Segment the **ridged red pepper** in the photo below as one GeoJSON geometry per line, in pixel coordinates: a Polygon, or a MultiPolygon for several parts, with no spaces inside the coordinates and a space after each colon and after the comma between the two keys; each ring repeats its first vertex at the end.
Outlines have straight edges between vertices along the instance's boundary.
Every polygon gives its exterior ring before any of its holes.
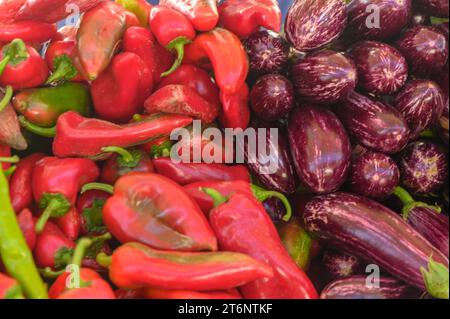
{"type": "Polygon", "coordinates": [[[1,273],[0,274],[0,300],[5,299],[24,299],[24,297],[20,286],[16,280],[1,273]]]}
{"type": "Polygon", "coordinates": [[[74,158],[62,159],[54,157],[46,157],[37,162],[32,174],[32,186],[34,198],[40,208],[44,210],[36,225],[36,229],[39,234],[42,231],[45,224],[50,217],[57,217],[55,221],[61,228],[68,237],[74,239],[78,238],[80,227],[80,217],[74,206],[79,191],[84,184],[94,182],[99,176],[99,169],[95,163],[87,159],[78,159],[74,158]]]}
{"type": "Polygon", "coordinates": [[[261,27],[274,31],[278,33],[280,31],[282,22],[282,14],[277,0],[224,0],[219,7],[219,13],[220,19],[219,24],[226,29],[229,30],[241,38],[246,38],[261,27]]]}
{"type": "Polygon", "coordinates": [[[33,44],[39,45],[45,42],[53,37],[57,31],[55,24],[51,24],[43,22],[31,21],[19,21],[8,24],[2,26],[0,22],[0,43],[7,43],[12,41],[15,39],[20,39],[28,44],[35,45],[33,44]]]}
{"type": "Polygon", "coordinates": [[[81,116],[74,112],[66,112],[58,118],[58,122],[56,128],[56,135],[53,144],[53,151],[56,156],[61,157],[68,157],[72,156],[97,158],[107,158],[111,155],[102,151],[102,147],[115,146],[126,148],[134,145],[143,144],[157,137],[170,134],[174,129],[186,126],[192,123],[192,118],[178,115],[157,115],[146,118],[142,121],[120,126],[112,123],[96,119],[89,119],[81,116]]]}
{"type": "Polygon", "coordinates": [[[163,6],[167,6],[172,8],[182,13],[187,16],[196,30],[201,31],[208,31],[214,28],[217,24],[219,20],[219,14],[217,8],[217,0],[160,0],[159,4],[163,6]]]}
{"type": "Polygon", "coordinates": [[[251,115],[249,104],[250,94],[248,86],[245,82],[241,88],[236,94],[230,95],[225,94],[222,90],[220,93],[220,97],[222,108],[219,116],[219,120],[222,127],[227,128],[231,128],[235,129],[237,128],[246,129],[248,126],[250,121],[251,115]]]}
{"type": "Polygon", "coordinates": [[[216,81],[221,91],[228,95],[234,95],[241,89],[248,75],[249,65],[247,54],[238,37],[226,29],[221,28],[217,28],[208,32],[198,35],[192,43],[186,46],[184,63],[200,64],[209,59],[213,67],[216,81]]]}
{"type": "Polygon", "coordinates": [[[91,93],[96,114],[102,119],[118,123],[128,123],[134,114],[141,113],[143,104],[145,100],[151,93],[153,85],[153,81],[151,71],[140,57],[134,53],[124,52],[115,56],[109,66],[91,85],[91,93]]]}
{"type": "Polygon", "coordinates": [[[243,181],[250,182],[250,175],[246,166],[240,165],[230,166],[223,164],[190,163],[175,163],[169,158],[155,158],[152,162],[157,173],[163,175],[181,185],[185,185],[197,182],[212,181],[234,181],[238,180],[243,181]]]}
{"type": "Polygon", "coordinates": [[[91,190],[79,195],[77,201],[76,205],[77,209],[81,216],[81,224],[80,235],[83,236],[89,235],[90,236],[94,236],[104,234],[107,230],[107,229],[103,222],[102,210],[106,201],[111,195],[107,192],[96,190],[91,190]]]}
{"type": "Polygon", "coordinates": [[[29,247],[31,251],[33,251],[36,244],[37,235],[35,229],[35,220],[31,211],[27,208],[24,208],[17,216],[17,220],[21,230],[29,247]]]}

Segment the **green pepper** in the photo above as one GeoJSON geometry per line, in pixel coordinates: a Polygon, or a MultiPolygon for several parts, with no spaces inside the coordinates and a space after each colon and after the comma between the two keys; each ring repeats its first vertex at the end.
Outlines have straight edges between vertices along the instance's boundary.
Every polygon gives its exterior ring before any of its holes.
{"type": "Polygon", "coordinates": [[[27,244],[17,221],[16,216],[11,204],[8,183],[2,170],[0,170],[0,257],[9,275],[15,279],[21,286],[25,294],[29,298],[47,298],[47,289],[41,278],[37,269],[31,252],[27,244]]]}
{"type": "Polygon", "coordinates": [[[66,83],[59,86],[53,87],[26,89],[20,92],[13,98],[13,105],[16,110],[24,116],[26,120],[33,124],[47,128],[55,125],[59,116],[68,111],[75,111],[82,115],[90,115],[91,100],[89,90],[85,85],[77,83],[66,83]]]}

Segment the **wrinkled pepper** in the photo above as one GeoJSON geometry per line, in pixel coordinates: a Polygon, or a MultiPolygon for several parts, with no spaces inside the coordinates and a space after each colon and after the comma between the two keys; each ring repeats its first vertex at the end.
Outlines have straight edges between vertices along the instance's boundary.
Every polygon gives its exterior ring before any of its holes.
{"type": "Polygon", "coordinates": [[[191,0],[187,1],[185,0],[181,1],[177,0],[160,0],[159,5],[170,7],[180,12],[189,18],[190,21],[196,30],[201,31],[208,31],[214,28],[217,24],[219,20],[219,15],[217,7],[217,0],[191,0]]]}
{"type": "Polygon", "coordinates": [[[27,244],[31,251],[33,251],[35,247],[37,238],[37,235],[35,229],[35,219],[32,213],[28,208],[24,208],[17,216],[17,220],[19,224],[21,230],[27,243],[27,244]]]}
{"type": "Polygon", "coordinates": [[[149,20],[149,25],[152,33],[155,37],[160,45],[171,51],[175,51],[177,56],[176,60],[169,70],[167,70],[160,76],[165,77],[177,70],[184,58],[184,46],[192,41],[195,37],[196,33],[194,28],[187,17],[178,11],[169,7],[161,6],[156,6],[151,9],[149,20]]]}
{"type": "Polygon", "coordinates": [[[92,191],[87,191],[79,195],[78,199],[76,204],[77,210],[81,215],[81,223],[80,236],[94,236],[103,234],[108,231],[104,224],[102,214],[102,210],[106,201],[111,195],[106,192],[95,190],[90,190],[92,191]]]}
{"type": "Polygon", "coordinates": [[[26,43],[32,45],[39,45],[45,42],[53,37],[57,33],[56,25],[43,22],[33,21],[18,21],[9,24],[3,25],[0,24],[0,43],[7,43],[12,41],[15,39],[22,39],[26,43]]]}
{"type": "Polygon", "coordinates": [[[151,10],[153,6],[146,1],[144,0],[116,0],[116,2],[122,6],[128,11],[133,13],[138,19],[141,27],[148,27],[148,19],[151,10]]]}
{"type": "Polygon", "coordinates": [[[10,85],[15,90],[36,87],[40,86],[44,84],[49,74],[49,70],[45,61],[33,47],[27,45],[20,39],[14,39],[13,41],[3,47],[0,51],[0,86],[10,85]]]}
{"type": "Polygon", "coordinates": [[[109,275],[113,283],[119,287],[130,289],[144,287],[155,287],[164,289],[201,291],[222,290],[234,288],[257,279],[269,278],[273,275],[270,267],[243,254],[226,252],[193,252],[161,251],[136,243],[128,243],[115,250],[110,260],[104,258],[103,263],[110,262],[109,275]]]}
{"type": "Polygon", "coordinates": [[[228,95],[234,95],[241,89],[248,75],[249,65],[247,54],[238,37],[226,29],[221,28],[217,28],[208,32],[198,35],[192,43],[186,46],[184,63],[201,64],[209,60],[212,64],[216,81],[221,91],[228,95]]]}
{"type": "Polygon", "coordinates": [[[175,129],[186,126],[192,123],[192,118],[184,116],[165,114],[148,117],[139,122],[132,123],[120,126],[112,123],[96,119],[85,118],[74,112],[67,112],[59,117],[56,129],[56,135],[53,144],[53,153],[59,157],[88,157],[96,159],[107,159],[112,154],[103,152],[102,149],[109,146],[116,146],[125,148],[145,143],[162,136],[169,135],[175,129]]]}
{"type": "Polygon", "coordinates": [[[16,280],[5,275],[1,273],[0,274],[0,300],[3,299],[24,299],[24,298],[21,287],[20,286],[16,280]]]}
{"type": "Polygon", "coordinates": [[[130,121],[134,114],[141,113],[144,101],[151,94],[153,86],[153,80],[151,71],[140,57],[134,53],[124,52],[115,56],[109,66],[91,85],[91,92],[95,110],[97,115],[102,119],[118,123],[126,123],[130,121]]]}
{"type": "Polygon", "coordinates": [[[229,128],[238,129],[236,128],[246,129],[250,123],[251,113],[250,109],[249,104],[250,95],[248,86],[245,82],[244,84],[239,90],[236,94],[230,95],[225,94],[222,90],[220,93],[220,99],[222,107],[220,112],[219,119],[220,123],[223,128],[229,128]]]}
{"type": "Polygon", "coordinates": [[[94,81],[108,66],[126,29],[126,14],[124,8],[115,2],[110,1],[106,1],[101,3],[93,9],[87,12],[83,17],[77,35],[77,53],[88,80],[94,81]]]}
{"type": "Polygon", "coordinates": [[[36,232],[41,233],[46,223],[49,218],[56,218],[55,221],[58,225],[69,238],[74,239],[78,238],[80,227],[80,217],[74,206],[78,193],[83,185],[87,183],[94,182],[99,176],[99,170],[97,166],[93,161],[86,159],[79,159],[75,158],[61,159],[54,157],[46,157],[37,162],[32,174],[32,187],[35,200],[43,211],[39,219],[36,224],[36,232]]]}
{"type": "MultiPolygon", "coordinates": [[[[24,150],[28,148],[28,144],[21,132],[18,118],[13,106],[9,103],[10,97],[6,97],[0,98],[0,144],[7,145],[17,150],[24,150]],[[2,101],[6,101],[4,107],[1,107],[2,101]]],[[[0,97],[4,96],[0,87],[0,97]]],[[[12,92],[11,86],[10,88],[11,92],[12,92]]],[[[6,96],[8,93],[6,91],[6,96]]]]}
{"type": "Polygon", "coordinates": [[[225,0],[219,5],[220,26],[232,32],[242,39],[246,38],[261,27],[274,31],[278,33],[280,31],[282,23],[282,14],[277,0],[225,0]]]}

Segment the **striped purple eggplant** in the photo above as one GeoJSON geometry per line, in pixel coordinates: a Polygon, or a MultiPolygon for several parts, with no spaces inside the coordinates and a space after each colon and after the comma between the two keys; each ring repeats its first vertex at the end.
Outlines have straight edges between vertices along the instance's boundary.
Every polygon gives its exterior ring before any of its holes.
{"type": "Polygon", "coordinates": [[[406,84],[404,88],[399,92],[395,98],[393,105],[403,116],[407,121],[411,131],[411,138],[415,138],[425,129],[430,125],[439,119],[444,109],[445,103],[444,94],[438,84],[429,80],[412,80],[406,84]]]}
{"type": "Polygon", "coordinates": [[[292,79],[297,93],[305,100],[315,103],[333,103],[345,97],[354,90],[357,82],[357,71],[353,62],[342,53],[328,50],[324,50],[309,55],[305,58],[297,62],[292,68],[292,79]]]}
{"type": "Polygon", "coordinates": [[[436,191],[444,185],[448,177],[448,159],[443,149],[439,146],[429,141],[424,140],[421,140],[410,143],[400,155],[398,160],[403,185],[410,191],[415,194],[426,194],[436,191]]]}
{"type": "Polygon", "coordinates": [[[350,166],[351,146],[349,139],[345,130],[338,118],[330,111],[323,107],[310,104],[306,104],[295,109],[291,114],[288,125],[290,146],[297,174],[301,180],[312,192],[320,194],[332,192],[338,189],[345,181],[350,166]]]}
{"type": "Polygon", "coordinates": [[[430,26],[416,26],[405,31],[399,39],[395,43],[395,45],[404,56],[408,62],[411,74],[418,76],[426,76],[439,71],[444,67],[447,61],[449,51],[447,38],[438,28],[430,26]]]}
{"type": "MultiPolygon", "coordinates": [[[[392,275],[420,289],[427,290],[434,296],[442,296],[442,291],[430,283],[434,280],[441,283],[440,278],[431,278],[427,276],[427,284],[425,284],[423,270],[436,267],[445,268],[448,273],[448,259],[422,236],[402,219],[399,215],[375,201],[357,195],[346,193],[335,193],[326,195],[317,196],[307,203],[303,216],[306,229],[313,235],[328,242],[334,246],[357,256],[369,262],[375,264],[392,275]]],[[[448,275],[446,286],[448,296],[448,275]]]]}
{"type": "Polygon", "coordinates": [[[419,299],[422,294],[419,290],[412,287],[394,278],[382,277],[380,278],[376,285],[367,282],[368,280],[366,276],[354,276],[349,278],[338,280],[331,283],[322,291],[320,298],[323,299],[419,299]]]}
{"type": "Polygon", "coordinates": [[[336,112],[346,128],[357,141],[367,147],[383,153],[397,153],[405,147],[409,139],[410,132],[407,122],[397,110],[380,102],[353,91],[348,97],[335,107],[336,112]]]}
{"type": "Polygon", "coordinates": [[[375,94],[392,94],[398,91],[405,83],[408,77],[408,65],[406,60],[400,52],[393,47],[383,43],[375,41],[361,41],[352,46],[349,52],[356,65],[358,72],[358,85],[367,92],[375,94]]]}
{"type": "Polygon", "coordinates": [[[408,23],[411,13],[411,0],[353,0],[348,5],[348,14],[349,21],[345,36],[356,40],[360,39],[375,40],[382,40],[391,38],[400,32],[408,23]]]}
{"type": "Polygon", "coordinates": [[[361,274],[363,269],[363,264],[359,258],[345,252],[334,249],[328,248],[323,253],[321,265],[322,265],[323,271],[324,276],[330,281],[341,279],[356,275],[361,274]]]}
{"type": "Polygon", "coordinates": [[[358,156],[353,159],[349,178],[349,186],[352,191],[357,194],[376,199],[383,199],[389,196],[399,184],[400,178],[400,171],[395,161],[386,154],[369,151],[365,151],[362,155],[358,156]]]}
{"type": "Polygon", "coordinates": [[[432,15],[437,17],[448,18],[449,16],[449,0],[415,0],[414,5],[420,10],[422,10],[432,15]]]}
{"type": "Polygon", "coordinates": [[[287,13],[285,24],[285,33],[288,40],[298,51],[311,51],[322,47],[336,39],[341,35],[345,28],[347,23],[347,15],[345,2],[341,0],[294,0],[287,13]]]}

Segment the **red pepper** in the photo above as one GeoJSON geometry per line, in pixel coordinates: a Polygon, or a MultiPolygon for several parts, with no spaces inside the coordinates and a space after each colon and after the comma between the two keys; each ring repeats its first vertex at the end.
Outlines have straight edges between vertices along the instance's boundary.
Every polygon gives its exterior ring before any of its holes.
{"type": "Polygon", "coordinates": [[[46,157],[37,162],[33,171],[32,178],[32,186],[34,198],[40,208],[44,210],[36,225],[37,232],[40,233],[43,229],[45,224],[50,217],[57,217],[56,221],[66,235],[70,238],[74,239],[78,238],[80,226],[80,217],[74,206],[78,193],[83,185],[95,181],[99,175],[99,170],[96,164],[90,160],[86,159],[77,159],[73,158],[61,159],[54,157],[46,157]]]}
{"type": "Polygon", "coordinates": [[[183,1],[175,0],[160,0],[159,5],[170,7],[180,12],[189,18],[190,21],[196,30],[201,31],[208,31],[212,29],[217,25],[219,18],[217,7],[217,0],[181,0],[183,1]]]}
{"type": "Polygon", "coordinates": [[[147,27],[148,25],[148,17],[149,17],[152,6],[152,5],[145,0],[116,0],[116,2],[123,6],[127,11],[128,12],[133,13],[137,18],[139,22],[139,25],[143,27],[147,27]]]}
{"type": "Polygon", "coordinates": [[[45,55],[45,59],[49,68],[53,72],[49,79],[47,79],[47,83],[55,83],[61,81],[68,80],[76,82],[84,81],[82,74],[83,70],[79,71],[75,66],[73,61],[74,61],[76,53],[76,41],[74,40],[65,39],[65,40],[52,41],[46,51],[45,55]]]}
{"type": "Polygon", "coordinates": [[[120,177],[131,172],[150,173],[154,172],[152,161],[148,154],[144,151],[139,149],[135,149],[128,151],[124,149],[116,147],[110,147],[106,150],[114,153],[103,165],[101,176],[101,182],[109,184],[115,184],[120,177]]]}
{"type": "Polygon", "coordinates": [[[126,27],[127,29],[131,27],[139,27],[141,24],[138,18],[134,13],[127,11],[126,12],[126,27]]]}
{"type": "Polygon", "coordinates": [[[221,91],[220,94],[220,98],[222,105],[222,107],[219,118],[220,124],[225,128],[231,128],[235,129],[237,128],[246,129],[248,126],[250,121],[251,113],[249,105],[249,90],[248,85],[245,83],[235,95],[228,95],[221,91]]]}
{"type": "Polygon", "coordinates": [[[11,201],[13,208],[17,213],[28,207],[32,204],[33,200],[33,193],[31,185],[32,179],[32,173],[36,163],[44,157],[46,156],[41,153],[34,153],[20,160],[20,162],[16,165],[16,169],[10,180],[10,193],[11,201]]]}
{"type": "Polygon", "coordinates": [[[16,280],[5,275],[1,273],[0,274],[0,300],[3,299],[24,299],[24,297],[20,286],[16,280]]]}
{"type": "Polygon", "coordinates": [[[213,30],[202,34],[196,37],[192,44],[186,46],[184,63],[200,64],[209,59],[214,69],[215,78],[218,86],[224,94],[233,95],[237,93],[243,86],[248,75],[249,65],[247,54],[238,37],[226,29],[221,28],[217,28],[213,30]]]}
{"type": "Polygon", "coordinates": [[[258,279],[266,280],[272,276],[272,271],[269,267],[243,254],[224,252],[197,252],[159,251],[137,243],[128,243],[115,250],[112,256],[109,274],[110,278],[114,284],[121,288],[159,287],[163,289],[200,291],[223,290],[237,287],[258,279]]]}
{"type": "Polygon", "coordinates": [[[150,12],[149,23],[151,31],[156,38],[160,45],[169,50],[177,52],[177,57],[174,63],[170,69],[165,71],[161,76],[164,77],[174,72],[182,63],[184,56],[184,46],[192,41],[195,37],[196,33],[194,28],[187,17],[178,11],[169,7],[161,6],[154,6],[150,12]]]}
{"type": "Polygon", "coordinates": [[[49,74],[49,71],[46,63],[39,54],[33,47],[26,45],[21,39],[16,39],[4,46],[0,51],[0,86],[10,85],[15,90],[37,87],[44,84],[49,74]]]}
{"type": "Polygon", "coordinates": [[[145,111],[149,114],[153,114],[162,112],[165,113],[178,114],[190,116],[199,119],[206,124],[211,123],[217,118],[219,111],[218,106],[212,104],[199,95],[196,91],[185,85],[167,85],[152,94],[145,102],[145,111]]]}
{"type": "MultiPolygon", "coordinates": [[[[11,149],[9,146],[0,143],[0,157],[3,158],[7,158],[11,157],[11,149]]],[[[6,170],[10,167],[10,163],[2,162],[0,162],[0,168],[4,170],[6,170]]]]}
{"type": "Polygon", "coordinates": [[[194,291],[170,290],[166,290],[158,288],[142,288],[140,289],[132,289],[130,290],[120,289],[115,292],[117,299],[163,299],[167,300],[174,299],[182,300],[201,299],[207,300],[222,299],[243,299],[237,289],[232,289],[221,291],[206,291],[202,292],[194,291]]]}
{"type": "Polygon", "coordinates": [[[17,220],[24,236],[27,243],[31,251],[33,250],[36,244],[37,235],[35,229],[35,221],[33,217],[32,213],[28,208],[24,208],[17,216],[17,220]]]}
{"type": "Polygon", "coordinates": [[[76,206],[81,215],[81,224],[80,235],[84,236],[88,235],[92,236],[104,234],[107,230],[107,229],[103,222],[102,210],[106,201],[111,195],[106,192],[96,190],[92,190],[83,193],[78,197],[76,206]]]}
{"type": "Polygon", "coordinates": [[[250,182],[250,175],[248,169],[243,165],[230,166],[223,164],[190,163],[175,163],[169,158],[158,158],[153,160],[153,164],[157,173],[163,175],[181,185],[185,185],[197,182],[210,181],[234,181],[238,180],[243,181],[250,182]]]}
{"type": "Polygon", "coordinates": [[[220,4],[219,9],[220,20],[219,24],[226,29],[232,32],[241,38],[246,38],[261,27],[274,31],[278,33],[280,31],[282,22],[282,14],[277,0],[225,0],[220,4]]]}
{"type": "Polygon", "coordinates": [[[173,64],[174,59],[171,53],[157,43],[154,37],[148,29],[141,27],[131,27],[125,32],[122,45],[124,51],[135,53],[144,61],[147,66],[151,70],[154,83],[155,85],[161,81],[161,74],[173,64]]]}
{"type": "Polygon", "coordinates": [[[22,21],[18,22],[15,22],[4,25],[0,24],[0,43],[8,43],[16,39],[20,39],[27,43],[31,45],[39,45],[49,40],[56,34],[57,30],[55,24],[50,24],[42,22],[32,21],[22,21]]]}
{"type": "Polygon", "coordinates": [[[169,135],[175,129],[186,126],[192,123],[192,118],[184,116],[164,114],[147,117],[142,121],[120,126],[112,123],[96,119],[91,119],[83,117],[75,112],[66,112],[59,117],[56,128],[56,135],[53,144],[53,153],[59,157],[68,157],[72,156],[83,157],[89,157],[97,159],[104,159],[109,157],[111,153],[106,153],[101,150],[105,147],[112,146],[116,146],[125,148],[136,145],[143,144],[151,140],[165,135],[169,135]]]}
{"type": "Polygon", "coordinates": [[[314,299],[318,297],[316,290],[307,276],[295,263],[284,248],[274,225],[261,203],[246,193],[237,192],[228,200],[219,193],[209,188],[206,192],[214,197],[217,207],[211,211],[209,216],[210,222],[218,237],[221,248],[228,251],[244,253],[272,267],[275,275],[270,279],[258,280],[241,287],[240,290],[244,298],[251,299],[314,299]]]}
{"type": "Polygon", "coordinates": [[[143,104],[146,98],[151,94],[153,83],[151,71],[140,57],[134,53],[124,52],[115,56],[110,65],[91,85],[91,92],[96,113],[102,119],[118,123],[127,123],[132,118],[134,114],[141,113],[143,104]]]}
{"type": "Polygon", "coordinates": [[[103,220],[109,231],[122,243],[137,241],[161,249],[190,251],[203,250],[217,251],[217,245],[215,237],[209,226],[205,217],[195,202],[189,198],[182,188],[174,182],[160,175],[154,174],[133,173],[121,177],[114,186],[114,196],[108,199],[103,209],[103,220]]]}

